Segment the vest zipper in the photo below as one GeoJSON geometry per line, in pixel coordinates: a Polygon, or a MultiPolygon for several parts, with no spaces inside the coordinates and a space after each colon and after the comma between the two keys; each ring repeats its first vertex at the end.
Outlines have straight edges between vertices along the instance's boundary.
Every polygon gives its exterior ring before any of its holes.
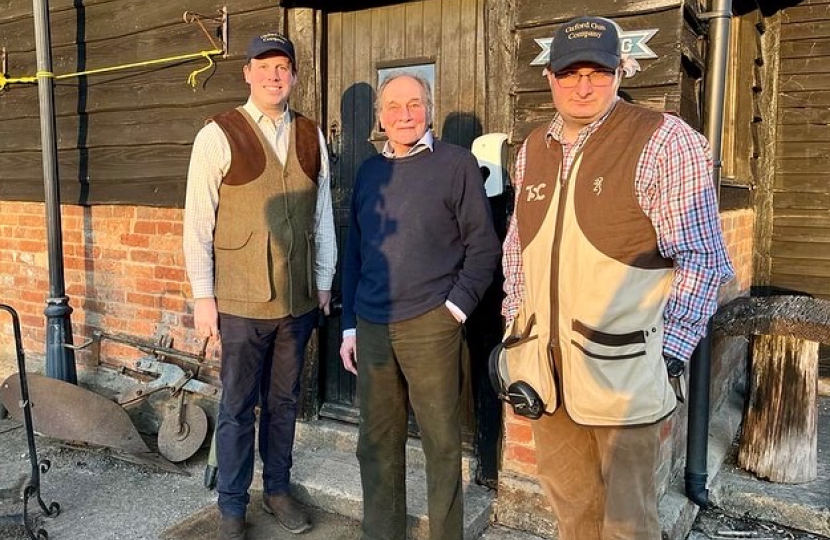
{"type": "Polygon", "coordinates": [[[573,165],[577,163],[580,153],[576,153],[568,175],[563,175],[563,163],[560,163],[559,172],[559,194],[557,204],[557,213],[551,255],[551,281],[550,286],[551,294],[551,367],[554,377],[554,382],[556,386],[556,393],[562,406],[564,403],[563,385],[561,379],[563,375],[562,364],[561,345],[559,331],[559,312],[558,308],[559,300],[559,280],[560,246],[563,234],[562,229],[564,218],[564,211],[568,196],[568,189],[572,179],[574,169],[573,165]]]}

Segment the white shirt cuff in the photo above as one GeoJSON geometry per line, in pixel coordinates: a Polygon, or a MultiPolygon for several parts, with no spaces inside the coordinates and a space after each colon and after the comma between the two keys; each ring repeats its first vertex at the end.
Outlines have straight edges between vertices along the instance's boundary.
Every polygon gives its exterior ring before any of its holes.
{"type": "Polygon", "coordinates": [[[457,320],[461,323],[465,322],[467,317],[462,310],[450,301],[446,299],[445,304],[446,306],[457,320]]]}

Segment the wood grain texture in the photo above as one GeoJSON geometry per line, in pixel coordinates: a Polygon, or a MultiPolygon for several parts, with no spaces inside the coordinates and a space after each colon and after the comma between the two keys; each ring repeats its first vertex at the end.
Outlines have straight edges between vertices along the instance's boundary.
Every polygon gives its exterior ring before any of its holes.
{"type": "Polygon", "coordinates": [[[517,2],[516,20],[519,28],[538,26],[566,21],[576,17],[585,15],[587,9],[592,14],[597,14],[614,19],[634,13],[640,13],[664,10],[668,8],[681,8],[682,2],[675,0],[595,0],[591,2],[590,8],[586,8],[585,2],[577,0],[567,0],[562,2],[536,1],[527,1],[517,2]]]}
{"type": "MultiPolygon", "coordinates": [[[[83,204],[118,203],[182,207],[186,172],[192,140],[207,116],[243,104],[249,93],[242,76],[245,48],[250,37],[266,30],[282,29],[282,10],[266,0],[241,0],[230,7],[230,59],[216,58],[213,69],[200,75],[195,91],[185,82],[189,74],[207,64],[204,59],[151,66],[56,81],[54,92],[62,202],[83,204]]],[[[211,0],[195,0],[184,6],[178,2],[149,7],[135,0],[85,1],[82,8],[64,0],[52,3],[53,72],[59,74],[144,61],[207,50],[212,47],[198,27],[181,22],[184,9],[210,16],[225,4],[211,0]]],[[[0,163],[3,171],[0,197],[12,200],[43,200],[38,101],[36,85],[11,85],[0,96],[0,163]]],[[[9,53],[9,77],[31,75],[35,67],[31,3],[24,0],[3,0],[0,4],[0,36],[9,53]]],[[[299,91],[297,102],[313,116],[321,107],[316,105],[319,76],[311,72],[310,92],[299,91]]],[[[314,40],[298,39],[302,55],[313,54],[314,40]]],[[[296,36],[302,39],[309,22],[294,26],[296,36]]]]}
{"type": "Polygon", "coordinates": [[[739,446],[738,465],[762,478],[781,483],[802,483],[814,480],[817,476],[817,399],[818,343],[789,336],[760,335],[753,338],[753,344],[750,397],[745,415],[739,446]]]}

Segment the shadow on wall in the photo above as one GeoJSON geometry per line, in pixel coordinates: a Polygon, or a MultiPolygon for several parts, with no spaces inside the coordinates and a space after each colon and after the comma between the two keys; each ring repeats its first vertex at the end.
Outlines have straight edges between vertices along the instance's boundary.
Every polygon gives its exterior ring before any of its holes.
{"type": "Polygon", "coordinates": [[[442,141],[447,142],[470,149],[475,138],[483,134],[483,129],[482,124],[478,117],[473,113],[461,112],[452,112],[446,116],[443,122],[440,137],[442,141]]]}
{"type": "MultiPolygon", "coordinates": [[[[464,410],[473,412],[475,418],[466,421],[465,425],[475,426],[474,443],[478,458],[476,474],[477,482],[495,489],[498,483],[499,455],[502,432],[502,406],[489,382],[487,371],[487,359],[491,350],[502,340],[503,326],[500,312],[503,295],[502,290],[504,279],[500,264],[496,269],[492,284],[487,290],[477,308],[470,316],[466,324],[466,337],[469,350],[470,364],[464,366],[464,377],[470,382],[465,384],[465,392],[471,392],[469,399],[473,399],[473,406],[466,406],[464,410]]],[[[483,134],[483,125],[475,114],[463,112],[452,112],[444,118],[440,140],[470,149],[474,140],[483,134]]],[[[503,194],[489,199],[495,228],[500,240],[506,235],[509,208],[512,203],[512,191],[508,190],[503,194]]]]}

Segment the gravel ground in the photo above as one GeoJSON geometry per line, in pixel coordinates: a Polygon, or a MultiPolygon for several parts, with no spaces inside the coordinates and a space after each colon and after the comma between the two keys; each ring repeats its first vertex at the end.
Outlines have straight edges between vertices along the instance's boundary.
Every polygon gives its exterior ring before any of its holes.
{"type": "Polygon", "coordinates": [[[747,518],[735,518],[727,515],[715,509],[708,509],[700,513],[687,540],[819,540],[827,540],[826,537],[797,530],[785,528],[773,523],[768,523],[747,518]]]}
{"type": "MultiPolygon", "coordinates": [[[[215,502],[215,493],[204,488],[203,477],[206,454],[205,448],[182,466],[192,475],[187,477],[158,472],[116,458],[107,450],[81,450],[63,445],[58,442],[38,437],[36,441],[40,460],[48,459],[52,466],[41,478],[41,492],[44,503],[57,502],[61,507],[61,514],[51,518],[40,517],[38,521],[52,540],[158,540],[165,530],[200,512],[204,514],[215,502]]],[[[20,540],[28,537],[19,522],[22,507],[20,492],[30,471],[25,435],[21,425],[9,419],[0,420],[0,540],[20,540]]],[[[687,540],[830,540],[825,537],[754,520],[730,517],[713,508],[700,513],[687,540]]],[[[481,540],[540,540],[533,536],[496,526],[485,532],[481,540]]],[[[32,513],[39,514],[37,503],[33,501],[32,513]]],[[[281,538],[268,534],[262,539],[281,538]]],[[[338,538],[337,533],[327,537],[333,540],[338,538]]],[[[332,521],[335,530],[339,527],[332,521]]]]}
{"type": "MultiPolygon", "coordinates": [[[[46,506],[56,501],[62,509],[56,517],[41,517],[36,500],[30,500],[30,514],[38,516],[38,524],[45,529],[51,539],[94,540],[156,540],[163,530],[215,501],[215,494],[202,486],[206,450],[202,451],[183,467],[192,475],[187,477],[158,472],[114,458],[107,450],[86,451],[65,447],[57,442],[37,437],[36,441],[39,460],[50,460],[51,468],[41,475],[41,497],[46,506]]],[[[19,525],[1,516],[21,516],[23,509],[19,489],[31,471],[23,427],[7,419],[0,422],[0,539],[26,537],[19,525]]]]}

